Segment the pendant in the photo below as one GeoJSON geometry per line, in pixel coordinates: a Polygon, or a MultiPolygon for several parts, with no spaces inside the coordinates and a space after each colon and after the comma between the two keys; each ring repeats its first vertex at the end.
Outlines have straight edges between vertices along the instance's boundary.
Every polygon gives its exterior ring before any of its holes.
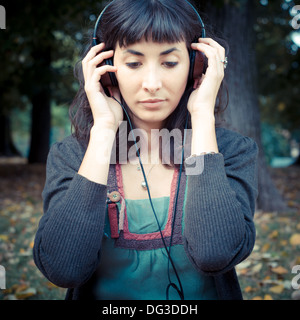
{"type": "Polygon", "coordinates": [[[141,185],[144,190],[147,190],[147,186],[145,181],[142,181],[141,185]]]}

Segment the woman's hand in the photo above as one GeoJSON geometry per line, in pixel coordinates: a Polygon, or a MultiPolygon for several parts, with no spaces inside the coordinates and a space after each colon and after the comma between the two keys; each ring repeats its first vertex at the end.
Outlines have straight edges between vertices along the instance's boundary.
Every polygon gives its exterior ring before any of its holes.
{"type": "Polygon", "coordinates": [[[214,116],[214,112],[215,104],[219,89],[221,84],[224,77],[224,64],[221,60],[225,60],[225,49],[215,41],[210,38],[199,38],[197,43],[193,43],[191,46],[193,50],[197,50],[205,54],[208,60],[208,67],[205,74],[203,74],[201,78],[195,80],[194,87],[195,89],[192,93],[188,102],[188,109],[192,117],[195,116],[203,117],[205,115],[214,116]]]}
{"type": "MultiPolygon", "coordinates": [[[[92,112],[94,121],[94,126],[98,125],[107,127],[117,129],[119,125],[119,121],[123,121],[123,111],[121,106],[112,98],[106,95],[100,82],[101,76],[108,72],[116,72],[117,70],[116,66],[101,65],[104,59],[111,58],[114,54],[113,50],[101,52],[105,47],[104,43],[92,47],[86,56],[82,61],[82,65],[85,84],[84,88],[88,98],[92,112]]],[[[117,87],[109,87],[110,94],[120,101],[120,93],[117,87]]]]}

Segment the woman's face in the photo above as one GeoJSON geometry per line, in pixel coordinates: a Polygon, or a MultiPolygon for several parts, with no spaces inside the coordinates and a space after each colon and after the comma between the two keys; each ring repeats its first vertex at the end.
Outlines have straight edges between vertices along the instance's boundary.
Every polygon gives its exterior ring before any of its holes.
{"type": "Polygon", "coordinates": [[[176,108],[185,90],[187,82],[190,64],[188,51],[185,42],[167,43],[160,44],[149,41],[142,41],[126,47],[121,47],[117,44],[114,56],[114,64],[117,68],[116,76],[118,81],[121,94],[134,115],[134,122],[137,127],[147,129],[155,128],[158,129],[162,128],[164,121],[176,108]]]}

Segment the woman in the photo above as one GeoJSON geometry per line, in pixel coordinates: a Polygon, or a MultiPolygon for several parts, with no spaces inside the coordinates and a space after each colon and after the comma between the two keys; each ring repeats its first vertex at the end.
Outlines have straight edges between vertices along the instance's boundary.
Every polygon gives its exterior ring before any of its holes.
{"type": "MultiPolygon", "coordinates": [[[[82,62],[81,87],[73,104],[78,109],[73,119],[75,134],[52,147],[48,157],[46,186],[43,192],[44,212],[35,239],[34,258],[38,267],[49,280],[59,286],[68,288],[68,299],[243,299],[234,268],[251,253],[255,240],[255,230],[253,218],[257,193],[256,182],[256,168],[257,146],[251,139],[228,130],[216,127],[215,120],[226,64],[225,49],[210,37],[201,37],[203,26],[191,4],[181,0],[115,0],[104,11],[94,37],[99,43],[89,47],[82,62]],[[170,162],[165,162],[166,147],[152,139],[154,133],[176,129],[183,133],[185,128],[191,131],[190,152],[179,166],[174,159],[179,154],[174,142],[170,143],[170,162]],[[118,147],[124,146],[124,136],[119,134],[123,122],[141,131],[138,152],[126,153],[126,161],[120,161],[124,156],[117,152],[115,164],[108,155],[121,148],[115,148],[115,138],[118,147]],[[190,77],[191,52],[197,52],[197,62],[205,55],[208,67],[198,76],[190,77]],[[108,73],[115,74],[114,86],[106,82],[108,73]],[[191,169],[191,163],[201,164],[201,170],[191,169]],[[107,59],[113,59],[113,63],[103,64],[107,59]]],[[[125,139],[126,151],[130,151],[134,143],[125,139]]]]}

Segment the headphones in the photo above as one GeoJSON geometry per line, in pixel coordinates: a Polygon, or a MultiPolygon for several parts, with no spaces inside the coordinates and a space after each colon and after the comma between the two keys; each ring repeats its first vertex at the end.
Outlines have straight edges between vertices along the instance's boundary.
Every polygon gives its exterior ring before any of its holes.
{"type": "MultiPolygon", "coordinates": [[[[190,62],[190,66],[188,80],[189,83],[193,83],[195,79],[198,79],[205,72],[206,68],[206,59],[203,53],[195,50],[191,49],[189,55],[190,62]]],[[[118,86],[116,75],[112,72],[108,72],[102,76],[100,81],[103,87],[106,88],[111,86],[116,87],[118,86]]],[[[100,14],[96,22],[93,33],[92,45],[94,46],[101,43],[97,36],[97,31],[103,15],[107,9],[113,2],[113,1],[107,5],[100,14]]],[[[202,28],[201,39],[206,37],[205,27],[203,22],[198,12],[192,4],[186,0],[185,0],[192,8],[196,14],[198,18],[200,24],[202,28]]],[[[104,60],[103,64],[113,66],[113,58],[109,58],[104,60]]],[[[194,42],[198,42],[198,37],[195,37],[194,42]]]]}
{"type": "MultiPolygon", "coordinates": [[[[112,97],[115,101],[120,104],[126,115],[129,123],[135,144],[136,150],[139,160],[140,165],[146,184],[150,202],[159,230],[164,247],[168,257],[168,279],[169,283],[166,289],[166,299],[169,300],[169,291],[171,287],[176,290],[181,300],[184,300],[184,294],[182,284],[171,255],[171,250],[174,226],[176,214],[177,203],[182,172],[184,159],[184,147],[186,139],[186,130],[184,134],[181,162],[174,205],[173,210],[173,218],[171,230],[170,244],[168,248],[165,242],[161,229],[152,201],[147,180],[141,159],[135,136],[134,135],[133,127],[128,114],[123,105],[113,96],[112,97]],[[170,273],[170,262],[177,279],[179,287],[171,280],[170,273]]],[[[203,53],[191,49],[189,54],[190,62],[190,66],[188,82],[192,82],[204,73],[206,68],[206,59],[203,53]]],[[[100,81],[104,89],[108,93],[107,87],[113,86],[115,87],[119,86],[114,72],[109,72],[102,76],[100,81]]],[[[102,17],[106,10],[113,2],[113,1],[107,5],[100,14],[96,22],[93,34],[92,46],[98,45],[101,41],[98,40],[96,33],[102,17]]],[[[197,15],[202,28],[201,38],[206,38],[204,24],[199,14],[192,4],[185,0],[190,5],[197,15]]],[[[103,64],[109,65],[113,66],[113,58],[109,58],[104,60],[103,64]]],[[[188,110],[187,113],[185,127],[187,129],[189,114],[188,110]]],[[[194,42],[198,42],[198,37],[195,37],[194,42]]]]}

